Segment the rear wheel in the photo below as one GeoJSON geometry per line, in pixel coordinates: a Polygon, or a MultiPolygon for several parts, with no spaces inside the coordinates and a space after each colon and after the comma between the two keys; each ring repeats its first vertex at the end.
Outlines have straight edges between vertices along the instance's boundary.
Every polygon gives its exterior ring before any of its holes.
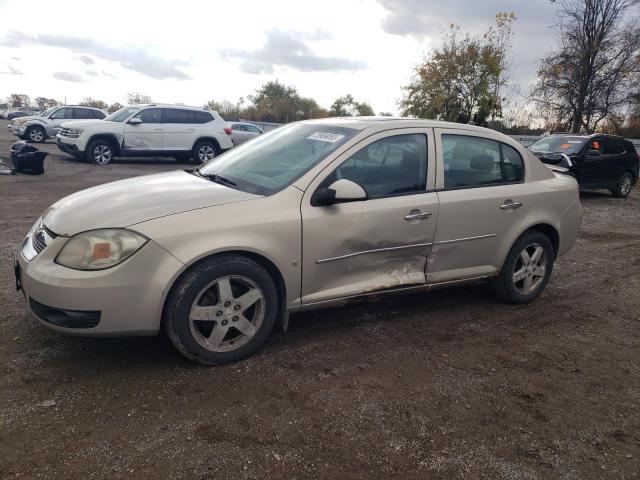
{"type": "Polygon", "coordinates": [[[632,189],[633,185],[633,178],[631,174],[626,171],[619,179],[615,189],[611,190],[614,197],[621,198],[626,198],[630,193],[632,189]]]}
{"type": "Polygon", "coordinates": [[[30,126],[26,133],[26,138],[29,142],[38,143],[43,143],[46,139],[46,132],[44,128],[40,126],[30,126]]]}
{"type": "Polygon", "coordinates": [[[218,148],[216,144],[207,140],[203,140],[196,143],[193,149],[193,161],[197,164],[201,164],[211,160],[218,154],[218,148]]]}
{"type": "Polygon", "coordinates": [[[111,162],[114,155],[114,151],[112,143],[107,140],[98,139],[91,142],[88,147],[85,154],[87,161],[98,165],[105,165],[111,162]]]}
{"type": "Polygon", "coordinates": [[[235,255],[221,255],[196,266],[183,277],[172,290],[165,309],[164,322],[166,331],[173,344],[186,357],[194,361],[210,365],[234,362],[253,354],[265,342],[275,323],[279,307],[279,297],[274,281],[264,268],[250,259],[235,255]]]}
{"type": "Polygon", "coordinates": [[[507,302],[521,304],[530,302],[540,295],[546,286],[551,276],[555,256],[553,247],[548,237],[539,231],[529,231],[522,235],[512,247],[505,261],[499,277],[491,281],[491,286],[495,293],[507,302]]]}

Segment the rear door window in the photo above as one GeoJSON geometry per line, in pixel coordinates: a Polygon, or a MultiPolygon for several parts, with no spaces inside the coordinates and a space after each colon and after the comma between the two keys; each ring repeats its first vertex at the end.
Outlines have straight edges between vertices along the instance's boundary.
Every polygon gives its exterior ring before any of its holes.
{"type": "Polygon", "coordinates": [[[207,112],[199,111],[194,111],[195,118],[197,123],[203,124],[206,123],[213,121],[213,118],[211,114],[207,112]]]}
{"type": "Polygon", "coordinates": [[[189,110],[183,109],[176,109],[168,108],[164,110],[164,123],[195,123],[193,112],[189,110]]]}
{"type": "Polygon", "coordinates": [[[92,110],[81,108],[74,108],[73,111],[73,118],[76,119],[94,119],[94,117],[92,113],[92,110]]]}

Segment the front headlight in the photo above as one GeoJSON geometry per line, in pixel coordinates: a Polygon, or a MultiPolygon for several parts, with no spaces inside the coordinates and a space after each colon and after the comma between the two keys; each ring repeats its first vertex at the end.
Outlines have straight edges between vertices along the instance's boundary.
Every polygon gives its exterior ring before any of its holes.
{"type": "Polygon", "coordinates": [[[55,259],[57,264],[70,268],[80,270],[100,270],[113,267],[124,261],[132,255],[148,242],[147,238],[133,231],[122,229],[100,229],[80,233],[68,240],[55,259]]]}
{"type": "Polygon", "coordinates": [[[79,135],[86,129],[82,128],[70,128],[69,131],[71,133],[79,135]]]}

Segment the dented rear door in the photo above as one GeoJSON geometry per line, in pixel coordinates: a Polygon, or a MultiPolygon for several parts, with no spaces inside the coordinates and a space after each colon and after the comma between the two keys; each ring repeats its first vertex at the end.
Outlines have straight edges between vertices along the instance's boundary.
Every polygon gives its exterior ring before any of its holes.
{"type": "Polygon", "coordinates": [[[394,129],[370,136],[350,149],[332,163],[307,189],[301,205],[303,229],[303,258],[302,303],[306,305],[405,286],[425,284],[425,267],[434,237],[439,205],[435,186],[435,161],[432,129],[394,129]],[[313,206],[311,199],[314,191],[337,178],[347,178],[365,186],[372,199],[326,206],[313,206]],[[421,141],[425,142],[424,157],[421,150],[421,141]],[[411,180],[414,176],[418,179],[414,185],[411,180]],[[418,157],[416,171],[416,148],[418,157]]]}

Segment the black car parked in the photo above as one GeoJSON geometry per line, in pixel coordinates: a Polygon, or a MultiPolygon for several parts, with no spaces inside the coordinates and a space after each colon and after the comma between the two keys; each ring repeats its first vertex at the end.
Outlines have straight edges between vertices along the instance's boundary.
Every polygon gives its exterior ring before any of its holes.
{"type": "Polygon", "coordinates": [[[624,198],[628,196],[638,179],[640,166],[640,156],[632,143],[622,137],[604,134],[583,135],[562,133],[546,136],[528,147],[543,162],[568,168],[576,178],[580,186],[584,188],[604,188],[610,190],[614,196],[624,198]]]}

